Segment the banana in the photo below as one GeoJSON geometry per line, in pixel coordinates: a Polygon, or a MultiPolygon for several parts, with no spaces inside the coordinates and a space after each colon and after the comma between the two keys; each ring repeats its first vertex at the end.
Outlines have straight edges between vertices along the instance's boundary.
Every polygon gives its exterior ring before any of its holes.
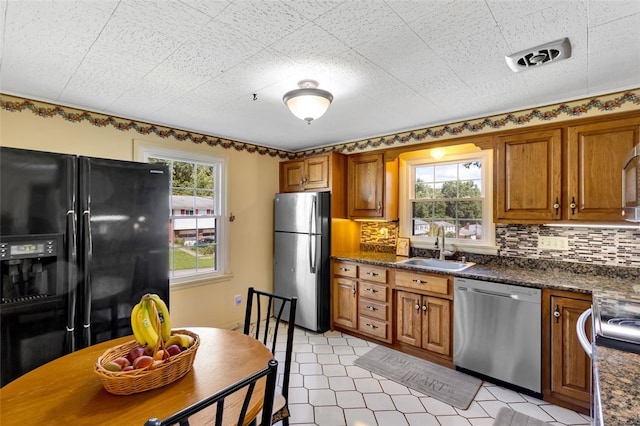
{"type": "Polygon", "coordinates": [[[185,349],[193,345],[194,341],[194,337],[187,335],[177,333],[179,334],[174,334],[170,337],[165,346],[167,347],[176,344],[180,346],[185,349]]]}
{"type": "Polygon", "coordinates": [[[168,308],[164,301],[156,294],[151,294],[150,297],[152,303],[155,303],[158,314],[160,318],[161,324],[161,328],[160,333],[164,342],[168,341],[171,335],[171,324],[169,312],[168,308]]]}
{"type": "Polygon", "coordinates": [[[141,302],[140,302],[134,306],[132,310],[131,317],[131,326],[136,340],[141,346],[147,343],[141,331],[140,327],[140,323],[138,319],[138,314],[140,310],[141,306],[141,302]]]}
{"type": "Polygon", "coordinates": [[[147,344],[151,346],[155,346],[157,342],[159,337],[157,332],[152,324],[156,321],[152,319],[149,312],[148,306],[149,302],[146,300],[142,300],[140,310],[139,308],[137,319],[140,325],[141,333],[147,344]]]}

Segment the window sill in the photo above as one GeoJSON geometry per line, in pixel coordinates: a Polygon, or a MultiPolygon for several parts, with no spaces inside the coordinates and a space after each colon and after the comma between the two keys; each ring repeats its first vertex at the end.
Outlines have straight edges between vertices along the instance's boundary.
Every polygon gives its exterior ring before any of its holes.
{"type": "MultiPolygon", "coordinates": [[[[460,243],[456,242],[451,244],[447,243],[447,249],[454,249],[458,251],[469,253],[487,255],[497,255],[498,253],[499,247],[494,245],[483,245],[476,243],[460,243]]],[[[434,241],[425,241],[415,240],[411,239],[411,246],[414,247],[424,249],[434,249],[434,241]]]]}
{"type": "Polygon", "coordinates": [[[204,286],[221,282],[229,281],[233,278],[233,274],[226,274],[222,275],[203,275],[180,277],[172,278],[170,281],[170,290],[181,290],[188,289],[196,287],[204,286]]]}

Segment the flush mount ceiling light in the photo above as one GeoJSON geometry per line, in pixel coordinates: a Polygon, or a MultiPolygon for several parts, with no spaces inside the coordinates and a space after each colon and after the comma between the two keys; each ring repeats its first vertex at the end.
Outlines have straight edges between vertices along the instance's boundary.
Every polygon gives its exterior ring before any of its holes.
{"type": "Polygon", "coordinates": [[[515,72],[519,72],[531,68],[543,65],[550,62],[556,62],[571,57],[571,45],[568,38],[564,38],[546,44],[521,51],[505,57],[508,66],[515,72]]]}
{"type": "Polygon", "coordinates": [[[298,82],[299,88],[288,92],[282,97],[285,104],[294,115],[299,118],[306,121],[310,124],[312,120],[319,118],[326,112],[333,99],[333,95],[330,92],[317,88],[319,84],[314,80],[306,79],[298,82]]]}

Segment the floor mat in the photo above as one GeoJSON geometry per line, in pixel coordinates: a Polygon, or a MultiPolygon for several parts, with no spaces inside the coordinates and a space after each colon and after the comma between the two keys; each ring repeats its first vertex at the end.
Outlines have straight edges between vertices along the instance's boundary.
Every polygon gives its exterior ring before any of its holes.
{"type": "Polygon", "coordinates": [[[492,426],[540,426],[548,424],[541,420],[531,417],[527,415],[511,409],[506,407],[502,407],[498,412],[498,414],[492,426]]]}
{"type": "Polygon", "coordinates": [[[387,378],[453,406],[464,410],[468,408],[483,382],[479,379],[468,375],[383,346],[377,346],[369,352],[355,360],[354,364],[360,367],[387,378]]]}

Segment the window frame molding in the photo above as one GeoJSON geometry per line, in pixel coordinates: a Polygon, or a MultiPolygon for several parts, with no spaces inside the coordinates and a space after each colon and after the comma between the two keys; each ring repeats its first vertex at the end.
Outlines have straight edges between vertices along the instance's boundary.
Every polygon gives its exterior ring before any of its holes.
{"type": "Polygon", "coordinates": [[[448,155],[440,160],[436,160],[430,157],[431,150],[424,150],[401,154],[399,168],[399,212],[400,224],[398,236],[410,238],[412,247],[427,249],[433,249],[437,238],[429,237],[420,237],[412,235],[411,225],[412,221],[410,203],[413,190],[411,186],[413,179],[413,168],[419,164],[437,164],[477,160],[481,160],[483,164],[482,173],[483,216],[482,223],[483,238],[479,240],[467,240],[450,238],[446,240],[447,246],[452,246],[457,250],[472,253],[496,255],[498,251],[495,238],[495,225],[493,221],[493,150],[489,149],[483,150],[478,149],[471,152],[461,153],[448,155]]]}
{"type": "Polygon", "coordinates": [[[176,161],[193,162],[205,164],[210,163],[221,163],[222,167],[219,178],[220,193],[219,204],[220,202],[219,227],[215,229],[218,240],[217,263],[219,269],[215,272],[203,272],[182,276],[169,278],[171,288],[191,287],[195,285],[201,285],[205,282],[214,282],[227,281],[230,276],[228,269],[229,242],[228,237],[227,210],[228,187],[227,182],[229,160],[227,156],[206,154],[187,151],[182,151],[164,147],[151,143],[134,140],[133,152],[135,161],[148,163],[149,157],[166,157],[176,161]]]}

